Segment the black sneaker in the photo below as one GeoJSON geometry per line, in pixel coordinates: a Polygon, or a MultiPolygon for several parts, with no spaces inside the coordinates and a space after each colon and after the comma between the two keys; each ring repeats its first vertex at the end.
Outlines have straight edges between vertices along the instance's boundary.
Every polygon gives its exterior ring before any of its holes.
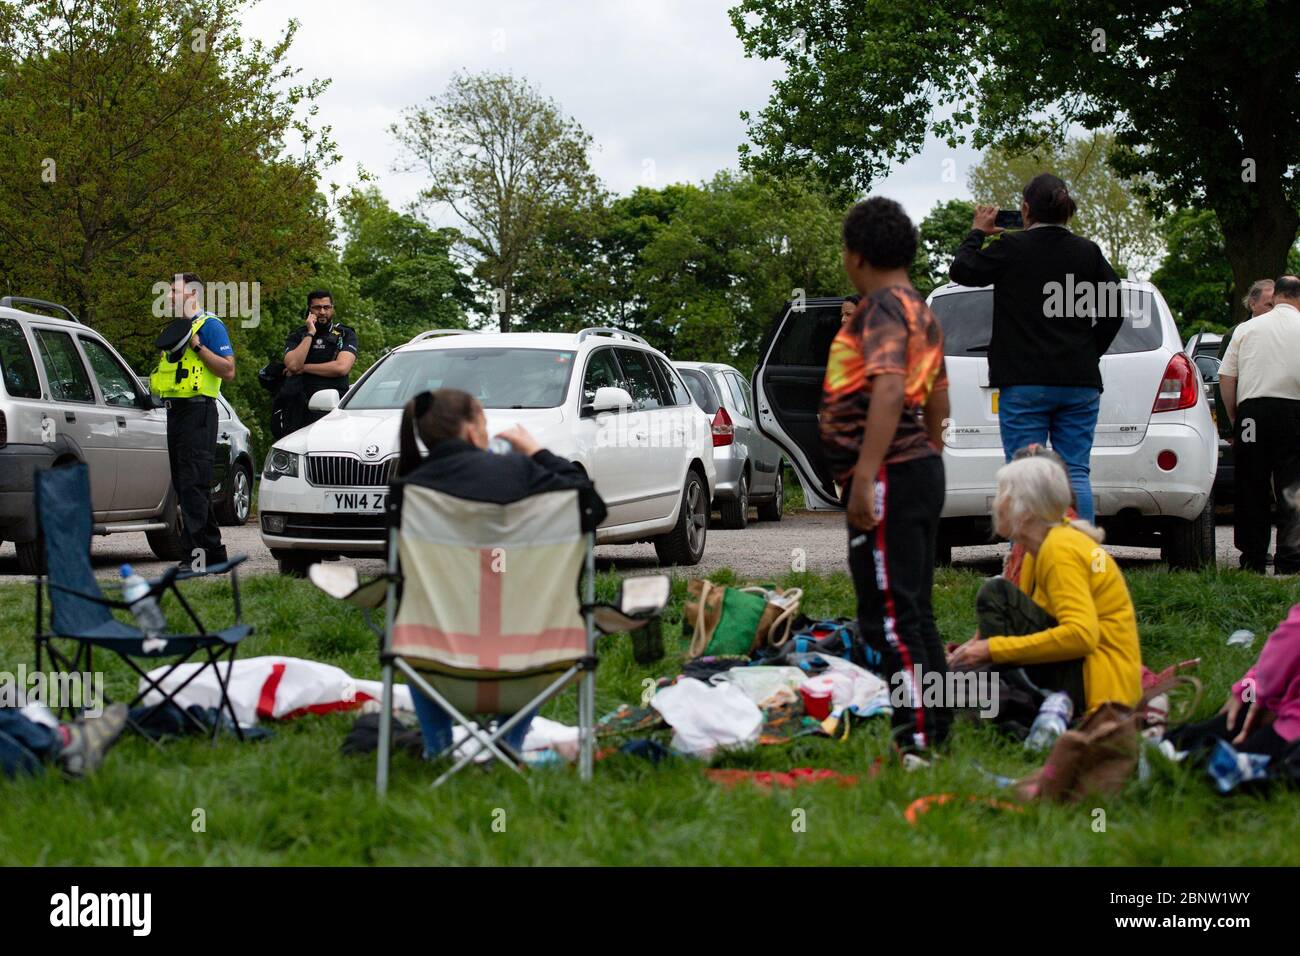
{"type": "Polygon", "coordinates": [[[81,777],[96,770],[102,763],[106,752],[120,736],[126,725],[128,714],[127,704],[118,702],[107,707],[102,715],[96,718],[82,718],[68,725],[70,737],[68,743],[59,754],[59,761],[65,772],[74,777],[81,777]]]}

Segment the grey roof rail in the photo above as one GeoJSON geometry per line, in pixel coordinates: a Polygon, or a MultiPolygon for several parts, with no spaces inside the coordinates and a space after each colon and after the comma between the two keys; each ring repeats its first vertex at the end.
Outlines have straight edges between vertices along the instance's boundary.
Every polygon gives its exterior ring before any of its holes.
{"type": "Polygon", "coordinates": [[[429,330],[418,334],[410,340],[407,344],[412,344],[422,340],[436,336],[449,335],[474,335],[481,334],[475,330],[445,328],[429,330]]]}
{"type": "Polygon", "coordinates": [[[627,331],[612,327],[589,327],[581,330],[578,334],[578,341],[581,342],[590,335],[602,334],[634,341],[648,346],[649,344],[643,337],[627,331]]]}
{"type": "Polygon", "coordinates": [[[67,307],[58,303],[35,298],[16,296],[5,296],[0,299],[0,307],[12,308],[18,305],[25,305],[64,313],[70,321],[81,324],[76,315],[67,307]]]}

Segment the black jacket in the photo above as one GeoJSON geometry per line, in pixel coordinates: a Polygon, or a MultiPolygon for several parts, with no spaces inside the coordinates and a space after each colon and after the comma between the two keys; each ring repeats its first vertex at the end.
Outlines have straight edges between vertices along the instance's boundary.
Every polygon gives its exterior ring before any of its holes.
{"type": "Polygon", "coordinates": [[[1073,316],[1061,308],[1052,313],[1055,302],[1073,307],[1077,301],[1077,291],[1092,283],[1095,301],[1099,283],[1118,283],[1119,279],[1097,245],[1062,226],[1047,226],[1006,233],[983,249],[985,234],[973,229],[959,246],[949,272],[953,282],[968,286],[993,286],[993,324],[989,355],[990,386],[1043,385],[1102,387],[1099,360],[1120,330],[1122,320],[1117,296],[1099,297],[1102,303],[1095,311],[1096,325],[1089,315],[1073,316]],[[1060,291],[1053,304],[1051,296],[1053,282],[1060,291]]]}
{"type": "Polygon", "coordinates": [[[495,454],[458,439],[445,439],[434,446],[422,463],[409,474],[393,483],[394,501],[390,516],[395,523],[399,519],[401,503],[400,492],[402,484],[418,485],[468,500],[501,504],[509,504],[537,494],[557,490],[578,489],[583,531],[593,531],[607,515],[606,506],[590,480],[579,466],[545,449],[540,450],[530,458],[517,453],[495,454]]]}

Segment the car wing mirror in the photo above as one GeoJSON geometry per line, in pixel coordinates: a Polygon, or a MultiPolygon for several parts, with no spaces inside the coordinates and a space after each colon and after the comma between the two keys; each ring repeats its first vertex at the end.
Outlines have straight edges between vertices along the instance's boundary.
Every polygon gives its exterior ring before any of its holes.
{"type": "Polygon", "coordinates": [[[619,410],[632,407],[633,401],[631,395],[623,387],[603,386],[596,390],[593,400],[589,406],[592,414],[596,414],[607,411],[619,410]]]}
{"type": "Polygon", "coordinates": [[[339,392],[333,388],[314,392],[308,403],[309,410],[329,412],[338,407],[340,400],[339,392]]]}

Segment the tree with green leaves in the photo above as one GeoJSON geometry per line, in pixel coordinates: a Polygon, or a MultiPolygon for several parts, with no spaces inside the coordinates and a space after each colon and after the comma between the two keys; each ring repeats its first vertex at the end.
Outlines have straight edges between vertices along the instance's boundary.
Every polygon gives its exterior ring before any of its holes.
{"type": "Polygon", "coordinates": [[[1160,266],[1151,277],[1177,318],[1181,332],[1185,338],[1199,331],[1225,332],[1230,323],[1233,288],[1232,275],[1224,249],[1223,237],[1213,212],[1206,210],[1177,210],[1161,225],[1167,252],[1160,266]]]}
{"type": "Polygon", "coordinates": [[[1205,207],[1214,211],[1222,232],[1238,301],[1254,279],[1282,272],[1300,222],[1300,42],[1300,34],[1290,28],[1294,5],[1263,0],[1193,0],[1177,5],[1126,0],[1097,0],[1084,4],[1046,0],[879,0],[847,4],[834,0],[741,0],[729,13],[748,55],[781,60],[788,67],[765,108],[746,118],[754,148],[743,151],[743,161],[754,170],[808,169],[835,188],[861,192],[895,164],[917,153],[930,135],[954,145],[971,140],[978,149],[997,144],[1018,154],[1051,141],[1062,142],[1073,128],[1114,130],[1116,144],[1108,160],[1122,177],[1138,177],[1152,210],[1205,207]]]}
{"type": "Polygon", "coordinates": [[[701,187],[674,187],[677,207],[669,221],[657,229],[640,254],[634,281],[636,298],[645,303],[642,335],[677,359],[725,361],[749,372],[755,363],[759,343],[781,305],[792,298],[847,293],[848,286],[842,269],[840,235],[842,209],[814,183],[797,179],[778,180],[723,171],[701,187]]]}
{"type": "Polygon", "coordinates": [[[937,203],[919,225],[919,242],[917,256],[910,273],[913,284],[921,295],[927,295],[935,288],[948,282],[948,270],[957,247],[970,231],[976,204],[968,200],[953,199],[937,203]]]}
{"type": "Polygon", "coordinates": [[[579,124],[529,82],[506,73],[455,74],[446,92],[404,112],[403,121],[390,127],[402,150],[405,170],[423,171],[429,176],[420,200],[450,210],[461,223],[460,251],[466,263],[491,292],[502,331],[510,332],[516,312],[526,314],[527,304],[516,303],[518,275],[532,257],[535,270],[540,238],[557,219],[590,204],[600,187],[587,159],[592,139],[579,124]]]}
{"type": "MultiPolygon", "coordinates": [[[[0,283],[6,293],[60,300],[107,335],[139,365],[153,361],[151,343],[164,321],[151,313],[155,284],[183,271],[197,272],[206,282],[259,284],[263,301],[304,278],[307,257],[329,240],[329,221],[316,189],[320,175],[337,157],[327,129],[311,126],[323,82],[296,83],[286,57],[297,27],[291,22],[273,45],[241,40],[239,16],[244,0],[200,0],[184,6],[165,0],[0,2],[0,283]]],[[[245,325],[227,321],[239,352],[245,325]]]]}
{"type": "Polygon", "coordinates": [[[1070,224],[1072,230],[1096,242],[1119,273],[1134,275],[1160,251],[1161,233],[1151,212],[1138,193],[1143,184],[1120,176],[1107,160],[1114,147],[1114,137],[1105,131],[1071,138],[1062,146],[1050,141],[1029,152],[1017,154],[996,147],[988,149],[968,176],[968,184],[976,203],[1018,210],[1024,186],[1039,172],[1050,171],[1064,179],[1079,209],[1070,224]]]}
{"type": "MultiPolygon", "coordinates": [[[[1151,279],[1161,291],[1177,320],[1184,339],[1200,331],[1223,333],[1232,323],[1235,312],[1233,276],[1224,246],[1224,238],[1215,216],[1210,210],[1188,210],[1175,211],[1161,224],[1166,252],[1163,260],[1151,279]]],[[[1300,247],[1294,247],[1289,251],[1287,264],[1282,271],[1292,274],[1300,273],[1300,247]]]]}
{"type": "Polygon", "coordinates": [[[422,331],[435,328],[467,328],[466,309],[473,305],[466,278],[450,255],[457,237],[454,229],[435,229],[411,214],[395,212],[376,187],[370,186],[351,190],[339,203],[345,238],[341,262],[357,285],[358,293],[370,301],[380,335],[377,347],[396,347],[422,331]]]}

